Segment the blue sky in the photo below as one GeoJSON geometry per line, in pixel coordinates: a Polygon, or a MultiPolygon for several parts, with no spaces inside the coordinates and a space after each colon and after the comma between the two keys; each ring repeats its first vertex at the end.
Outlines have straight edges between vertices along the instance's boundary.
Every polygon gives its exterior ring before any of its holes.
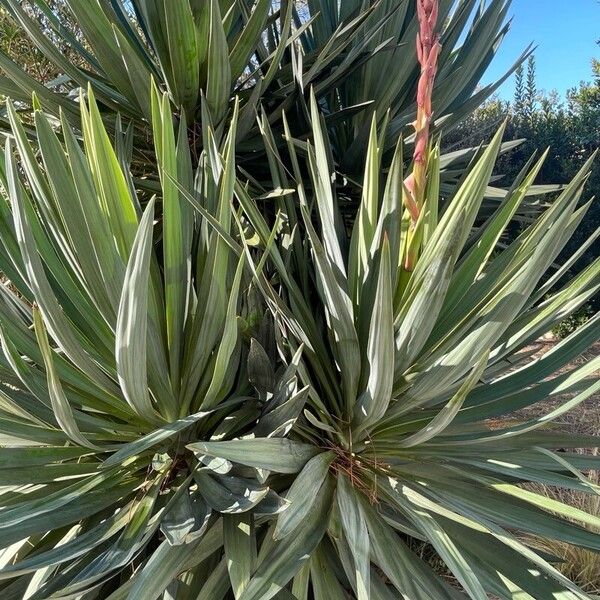
{"type": "MultiPolygon", "coordinates": [[[[600,0],[513,0],[509,14],[514,17],[511,29],[482,82],[487,83],[497,78],[510,67],[521,52],[530,42],[534,42],[538,47],[535,53],[537,65],[538,88],[548,91],[555,89],[562,94],[582,80],[591,80],[591,57],[600,58],[600,47],[595,43],[600,37],[600,0]]],[[[500,94],[503,98],[512,99],[514,84],[514,77],[501,88],[500,94]]]]}

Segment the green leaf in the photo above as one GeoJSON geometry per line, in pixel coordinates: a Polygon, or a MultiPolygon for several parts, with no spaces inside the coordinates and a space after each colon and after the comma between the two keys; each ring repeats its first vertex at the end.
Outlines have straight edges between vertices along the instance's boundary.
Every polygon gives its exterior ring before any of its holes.
{"type": "Polygon", "coordinates": [[[329,518],[329,512],[332,496],[332,486],[328,479],[328,484],[322,486],[316,498],[313,509],[306,518],[302,527],[292,539],[275,543],[263,556],[259,558],[260,562],[248,585],[238,600],[269,600],[277,595],[300,570],[319,543],[325,533],[329,518]]]}
{"type": "Polygon", "coordinates": [[[201,58],[199,50],[194,16],[189,1],[166,2],[164,7],[165,25],[171,74],[170,84],[175,104],[191,114],[195,111],[199,89],[199,65],[201,58]]]}
{"type": "Polygon", "coordinates": [[[80,104],[82,112],[82,126],[84,137],[86,155],[99,197],[101,207],[105,217],[109,221],[111,230],[122,258],[126,261],[135,237],[138,223],[138,212],[136,204],[136,199],[132,198],[131,193],[115,152],[103,123],[91,86],[88,90],[88,107],[82,93],[80,97],[80,104]]]}
{"type": "Polygon", "coordinates": [[[274,540],[281,540],[287,537],[303,524],[310,513],[317,498],[319,491],[323,485],[335,456],[333,452],[325,452],[314,457],[304,466],[285,496],[290,505],[279,515],[273,535],[274,540]]]}
{"type": "Polygon", "coordinates": [[[361,202],[352,233],[348,269],[350,285],[355,302],[359,304],[362,298],[362,289],[372,261],[371,250],[376,231],[379,208],[380,155],[378,146],[377,125],[376,117],[374,115],[371,124],[363,185],[363,192],[361,202]]]}
{"type": "Polygon", "coordinates": [[[161,523],[161,531],[172,546],[188,544],[201,537],[207,529],[211,515],[211,509],[199,492],[189,493],[187,480],[176,493],[161,523]]]}
{"type": "Polygon", "coordinates": [[[261,33],[264,30],[271,4],[270,0],[258,0],[249,18],[243,27],[229,55],[229,62],[231,66],[231,73],[234,80],[242,75],[250,59],[251,55],[260,42],[261,33]]]}
{"type": "Polygon", "coordinates": [[[363,513],[367,523],[371,548],[372,560],[391,581],[399,592],[414,600],[448,600],[455,597],[449,588],[425,561],[421,560],[402,540],[385,521],[372,507],[363,502],[363,513]]]}
{"type": "Polygon", "coordinates": [[[82,446],[96,450],[101,450],[97,446],[93,444],[83,435],[82,435],[76,422],[69,402],[64,393],[60,380],[57,375],[54,365],[52,354],[42,316],[39,310],[34,307],[33,311],[34,323],[36,335],[43,357],[47,375],[48,389],[53,411],[60,426],[73,441],[82,446]]]}
{"type": "Polygon", "coordinates": [[[389,241],[384,239],[380,257],[377,284],[370,323],[366,355],[368,374],[366,390],[359,398],[354,411],[354,418],[360,429],[365,429],[377,423],[384,415],[391,401],[394,379],[394,324],[390,253],[389,241]]]}
{"type": "Polygon", "coordinates": [[[215,411],[226,407],[229,403],[224,403],[216,409],[212,411],[203,411],[196,413],[163,426],[122,447],[108,458],[102,463],[104,467],[108,467],[123,463],[127,460],[135,456],[140,455],[146,451],[168,440],[184,431],[215,412],[215,411]]]}
{"type": "Polygon", "coordinates": [[[229,59],[229,51],[226,37],[223,27],[222,18],[218,0],[209,0],[210,10],[210,21],[208,50],[206,98],[214,120],[218,122],[223,117],[228,105],[230,93],[232,71],[229,59]]]}
{"type": "Polygon", "coordinates": [[[118,375],[126,400],[138,414],[152,423],[157,423],[157,418],[148,389],[146,355],[148,290],[151,258],[154,209],[154,202],[150,201],[144,213],[132,249],[125,276],[118,313],[116,332],[115,351],[118,375]]]}
{"type": "Polygon", "coordinates": [[[317,273],[329,321],[329,331],[341,374],[341,379],[347,414],[352,415],[356,399],[356,394],[361,372],[361,360],[358,336],[354,322],[353,306],[350,298],[345,280],[340,281],[341,275],[330,261],[313,228],[305,211],[303,211],[306,226],[309,238],[314,254],[317,273]]]}
{"type": "MultiPolygon", "coordinates": [[[[190,292],[192,227],[192,220],[190,208],[187,203],[183,202],[175,183],[180,180],[179,173],[188,170],[178,164],[188,161],[187,139],[180,155],[176,146],[169,100],[166,93],[161,95],[153,82],[152,87],[152,118],[162,190],[163,222],[164,281],[167,339],[169,350],[171,380],[174,390],[178,390],[179,385],[186,306],[190,292]]],[[[185,133],[185,118],[180,126],[185,133]]],[[[176,414],[173,406],[171,418],[176,414]]],[[[189,182],[181,181],[186,187],[189,182]]]]}
{"type": "Polygon", "coordinates": [[[242,255],[238,264],[232,285],[226,313],[223,333],[217,351],[212,377],[209,388],[201,402],[201,408],[205,410],[212,408],[221,398],[227,373],[231,369],[232,357],[238,341],[238,323],[237,310],[239,298],[239,291],[244,265],[244,255],[242,255]]]}
{"type": "Polygon", "coordinates": [[[337,502],[343,531],[354,559],[356,579],[356,590],[358,600],[368,600],[371,596],[370,573],[370,543],[367,525],[356,490],[345,476],[338,476],[337,481],[337,502]]]}
{"type": "Polygon", "coordinates": [[[14,159],[12,149],[8,140],[6,153],[7,163],[7,177],[10,196],[14,204],[13,213],[15,230],[20,249],[25,261],[29,283],[44,319],[45,324],[54,340],[72,361],[79,368],[100,386],[106,390],[113,391],[116,387],[113,382],[99,367],[84,349],[72,325],[68,320],[54,293],[46,275],[45,270],[37,249],[30,223],[31,206],[26,197],[21,183],[18,178],[17,168],[14,159]]]}
{"type": "Polygon", "coordinates": [[[455,195],[420,258],[400,302],[400,309],[396,317],[397,330],[396,337],[396,353],[398,357],[396,372],[400,375],[413,363],[423,348],[434,326],[450,285],[454,265],[465,243],[482,201],[500,146],[504,129],[503,125],[479,160],[471,170],[455,195]]]}
{"type": "Polygon", "coordinates": [[[223,520],[224,546],[229,574],[235,598],[239,598],[248,584],[254,571],[257,557],[256,539],[253,514],[249,513],[244,513],[239,515],[224,515],[223,520]]]}
{"type": "Polygon", "coordinates": [[[200,455],[208,455],[226,459],[239,464],[281,473],[298,473],[310,459],[317,454],[317,449],[309,445],[281,438],[257,438],[255,439],[245,439],[222,442],[198,442],[188,445],[187,448],[200,455]]]}
{"type": "Polygon", "coordinates": [[[468,377],[466,377],[460,388],[457,392],[450,400],[437,414],[425,428],[418,432],[406,438],[399,440],[398,447],[407,448],[422,444],[441,434],[451,423],[460,410],[466,398],[479,381],[488,363],[489,357],[489,350],[481,358],[479,362],[472,370],[468,377]]]}
{"type": "MultiPolygon", "coordinates": [[[[229,514],[238,514],[250,511],[266,499],[269,492],[269,488],[253,480],[227,475],[210,474],[201,468],[194,471],[194,477],[198,484],[200,492],[209,506],[220,513],[229,514]]],[[[211,469],[209,465],[206,469],[211,469]]]]}

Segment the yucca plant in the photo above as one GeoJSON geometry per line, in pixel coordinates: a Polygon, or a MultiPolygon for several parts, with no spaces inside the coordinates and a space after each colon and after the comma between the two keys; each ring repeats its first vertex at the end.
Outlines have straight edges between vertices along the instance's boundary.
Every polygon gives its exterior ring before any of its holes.
{"type": "MultiPolygon", "coordinates": [[[[229,559],[233,532],[244,524],[247,510],[264,520],[287,505],[272,489],[269,472],[237,467],[185,447],[192,441],[269,436],[286,449],[284,438],[306,401],[307,390],[298,389],[298,355],[270,381],[265,381],[259,351],[269,340],[250,346],[246,339],[254,330],[260,339],[260,304],[243,292],[249,284],[242,251],[228,240],[233,217],[230,209],[235,182],[234,146],[237,109],[222,147],[204,155],[193,173],[185,127],[174,133],[167,96],[154,89],[152,103],[156,158],[162,176],[160,209],[152,197],[143,208],[127,170],[131,150],[121,136],[112,147],[91,90],[88,103],[81,99],[83,149],[65,119],[61,120],[61,141],[45,113],[37,109],[32,118],[39,147],[32,148],[12,103],[6,106],[13,133],[1,158],[1,270],[8,279],[0,288],[0,547],[0,595],[4,598],[154,598],[167,589],[173,597],[216,598],[219,590],[240,589],[244,574],[231,567],[231,585],[222,551],[229,559]],[[131,569],[141,577],[131,581],[131,569]]],[[[307,457],[300,455],[270,470],[289,474],[302,467],[307,457]]],[[[214,144],[211,128],[206,126],[208,141],[214,144]]]]}
{"type": "MultiPolygon", "coordinates": [[[[92,84],[107,130],[114,135],[117,113],[134,145],[132,168],[135,184],[155,192],[157,178],[151,128],[151,78],[167,93],[175,120],[186,123],[194,167],[205,146],[202,114],[210,111],[218,143],[237,97],[240,112],[236,144],[237,162],[265,192],[271,188],[262,138],[265,121],[273,131],[272,144],[283,147],[283,113],[295,137],[304,142],[310,130],[307,104],[309,88],[314,90],[331,133],[331,148],[339,179],[341,207],[346,216],[353,219],[360,196],[359,182],[371,117],[377,115],[380,126],[389,121],[382,165],[389,166],[396,137],[402,132],[408,145],[412,144],[420,66],[413,46],[419,28],[416,0],[336,1],[210,0],[140,1],[66,0],[0,0],[2,5],[60,76],[49,82],[35,80],[7,54],[0,53],[0,95],[11,97],[26,118],[34,91],[44,113],[58,119],[59,111],[76,131],[80,124],[78,96],[92,84]],[[400,65],[390,78],[388,65],[400,65]]],[[[431,126],[433,131],[449,130],[482,103],[510,75],[512,69],[494,83],[477,87],[509,28],[506,18],[510,1],[445,0],[440,3],[438,20],[442,43],[431,126]]],[[[476,148],[442,156],[441,194],[452,193],[476,148]]],[[[481,215],[489,213],[507,192],[490,184],[481,215]]],[[[519,211],[520,216],[536,210],[536,197],[519,211]]],[[[553,188],[533,186],[527,195],[538,196],[553,188]]],[[[6,113],[0,108],[0,126],[11,127],[6,113]]],[[[515,144],[508,141],[503,150],[509,151],[515,144]]],[[[26,126],[28,136],[35,132],[26,126]]]]}
{"type": "Polygon", "coordinates": [[[67,74],[58,94],[25,77],[5,56],[0,91],[13,97],[6,107],[6,144],[0,162],[0,325],[0,590],[2,598],[236,600],[435,599],[540,598],[583,599],[588,597],[552,565],[554,558],[524,545],[522,533],[599,551],[598,517],[520,486],[531,482],[598,495],[600,489],[581,472],[598,466],[597,457],[557,450],[598,446],[598,437],[565,434],[547,425],[598,391],[598,361],[554,375],[600,336],[600,317],[593,318],[541,358],[525,364],[528,343],[584,304],[600,287],[600,260],[562,287],[561,279],[578,255],[542,279],[590,206],[580,200],[590,161],[550,208],[503,249],[496,243],[530,192],[543,160],[531,160],[495,210],[480,215],[503,139],[501,130],[487,148],[441,158],[434,120],[451,125],[502,35],[506,3],[481,4],[462,50],[453,50],[476,2],[309,2],[302,15],[291,0],[272,10],[270,2],[69,1],[87,42],[64,29],[44,0],[34,2],[52,28],[78,49],[89,69],[66,65],[19,2],[1,1],[67,74]],[[409,53],[397,81],[383,80],[382,53],[403,58],[403,40],[412,42],[420,26],[419,54],[409,53]],[[570,398],[543,417],[516,423],[505,416],[541,400],[565,395],[570,398]],[[461,585],[454,588],[412,549],[426,543],[461,585]],[[418,142],[406,152],[398,135],[403,129],[418,142]],[[355,215],[345,209],[358,189],[361,199],[355,215]],[[438,46],[436,17],[447,18],[452,6],[438,46]],[[362,184],[342,176],[364,172],[362,184]]]}
{"type": "MultiPolygon", "coordinates": [[[[334,131],[333,146],[340,168],[347,173],[362,165],[370,115],[390,118],[390,141],[414,120],[418,65],[414,51],[414,39],[418,29],[414,0],[337,1],[199,0],[63,0],[73,18],[64,23],[49,0],[1,0],[3,5],[62,76],[50,89],[26,74],[8,55],[0,53],[0,93],[28,106],[34,90],[44,111],[57,117],[60,109],[71,126],[80,127],[78,91],[92,84],[104,114],[117,113],[133,124],[136,158],[144,172],[151,166],[152,144],[148,142],[151,117],[150,78],[166,90],[174,113],[185,113],[194,157],[199,157],[203,142],[201,112],[203,99],[210,110],[216,126],[222,123],[239,97],[240,106],[237,153],[240,161],[251,161],[263,148],[255,115],[262,106],[276,132],[282,132],[281,117],[285,110],[297,137],[308,131],[306,104],[307,90],[312,86],[334,131]],[[68,58],[56,48],[56,40],[72,51],[68,58]],[[387,65],[398,64],[391,78],[387,65]]],[[[443,0],[439,15],[444,25],[439,84],[436,94],[436,122],[447,129],[475,108],[498,87],[499,81],[475,91],[509,27],[505,21],[510,2],[496,0],[487,6],[477,0],[443,0]]],[[[106,119],[111,128],[115,119],[106,119]]]]}
{"type": "MultiPolygon", "coordinates": [[[[519,532],[600,551],[599,517],[519,486],[528,481],[597,495],[600,489],[580,472],[597,466],[597,456],[556,450],[598,446],[598,437],[563,433],[547,425],[600,390],[599,359],[555,375],[600,336],[600,319],[595,317],[542,357],[527,363],[527,345],[596,293],[600,285],[600,261],[596,261],[566,286],[556,286],[569,263],[543,285],[539,282],[591,205],[579,203],[592,159],[549,209],[502,251],[495,251],[498,239],[523,200],[545,158],[528,163],[497,212],[481,228],[471,231],[501,144],[502,129],[476,159],[442,212],[438,202],[439,148],[429,148],[426,193],[415,225],[407,208],[402,144],[398,145],[389,176],[382,177],[380,167],[383,133],[372,125],[360,210],[351,231],[340,225],[330,153],[316,101],[312,99],[313,139],[308,148],[308,175],[304,175],[295,152],[297,140],[287,137],[295,171],[286,185],[296,189],[299,212],[290,237],[274,238],[255,203],[242,193],[238,197],[248,223],[261,240],[273,275],[257,279],[276,320],[280,353],[291,356],[303,347],[299,376],[310,388],[308,404],[292,432],[294,454],[315,453],[285,494],[291,506],[279,515],[261,548],[277,544],[287,560],[271,567],[271,580],[287,587],[296,598],[384,598],[437,599],[462,597],[412,551],[418,539],[431,546],[470,598],[585,598],[589,597],[560,573],[548,555],[540,555],[520,541],[519,532]],[[568,398],[542,417],[516,422],[507,415],[535,403],[562,396],[568,398]],[[417,260],[407,266],[411,250],[417,260]]],[[[200,445],[216,457],[267,469],[271,460],[254,453],[251,440],[200,445]]],[[[275,588],[255,574],[242,598],[270,598],[275,588]]],[[[247,247],[248,261],[257,260],[256,246],[247,247]]]]}
{"type": "Polygon", "coordinates": [[[524,480],[598,493],[579,471],[596,465],[597,458],[551,450],[597,444],[597,439],[536,430],[596,391],[600,384],[588,381],[599,361],[549,380],[545,379],[598,337],[597,317],[538,361],[512,372],[519,349],[598,290],[598,262],[564,288],[547,297],[559,275],[537,288],[536,284],[588,207],[576,208],[589,164],[547,213],[501,254],[492,254],[496,242],[541,165],[525,170],[506,201],[485,227],[468,235],[500,145],[501,132],[477,159],[443,214],[437,216],[437,148],[430,150],[427,192],[412,239],[419,241],[413,270],[406,269],[408,215],[400,144],[385,186],[380,189],[378,131],[373,122],[361,209],[350,238],[339,224],[327,148],[316,100],[311,101],[314,139],[307,147],[312,195],[307,197],[294,139],[288,135],[299,215],[280,213],[271,229],[242,181],[234,176],[235,118],[220,151],[207,124],[208,148],[194,177],[184,135],[173,131],[166,97],[154,89],[152,107],[161,183],[162,211],[149,199],[143,212],[127,171],[129,152],[122,136],[111,146],[92,93],[83,105],[83,149],[63,119],[60,139],[41,110],[32,115],[39,147],[33,149],[10,102],[7,109],[14,135],[7,141],[2,169],[2,269],[9,279],[0,289],[2,360],[0,535],[2,598],[181,598],[263,600],[270,598],[463,598],[410,549],[414,539],[430,543],[472,598],[485,598],[488,589],[500,597],[587,597],[541,557],[517,540],[514,529],[598,550],[598,536],[571,521],[597,526],[597,518],[517,487],[524,480]],[[489,421],[551,395],[577,394],[546,417],[519,425],[489,421]],[[260,290],[275,319],[275,336],[256,324],[263,312],[254,291],[260,290]],[[155,210],[162,226],[153,237],[155,210]]]}

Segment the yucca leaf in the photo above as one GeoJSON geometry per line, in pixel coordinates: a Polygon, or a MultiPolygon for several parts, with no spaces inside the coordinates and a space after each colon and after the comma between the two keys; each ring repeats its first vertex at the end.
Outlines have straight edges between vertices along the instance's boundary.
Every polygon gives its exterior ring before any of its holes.
{"type": "Polygon", "coordinates": [[[504,129],[501,128],[465,181],[456,195],[438,226],[429,243],[419,261],[400,302],[400,309],[396,317],[398,328],[396,335],[396,352],[400,359],[395,369],[400,373],[417,357],[433,328],[437,315],[441,308],[451,281],[452,272],[460,251],[466,240],[468,232],[473,224],[495,161],[497,156],[504,129]]]}
{"type": "Polygon", "coordinates": [[[91,378],[110,391],[115,389],[114,384],[83,349],[76,335],[61,308],[47,279],[43,265],[38,253],[28,219],[27,212],[32,210],[28,207],[23,188],[18,177],[11,147],[9,141],[6,154],[8,164],[7,174],[10,193],[15,202],[13,215],[15,228],[21,252],[26,259],[27,274],[37,302],[44,317],[46,325],[54,339],[75,364],[91,378]]]}
{"type": "Polygon", "coordinates": [[[123,261],[127,259],[137,229],[138,219],[138,210],[136,204],[136,199],[132,198],[122,171],[119,167],[118,160],[103,123],[92,89],[88,88],[89,107],[85,107],[85,103],[81,97],[83,129],[86,153],[96,188],[101,199],[101,206],[105,216],[109,222],[123,261]]]}
{"type": "MultiPolygon", "coordinates": [[[[213,233],[209,239],[205,272],[199,275],[198,304],[208,307],[206,313],[202,311],[197,314],[191,326],[191,337],[185,349],[186,354],[183,375],[181,417],[192,403],[205,366],[210,354],[222,331],[223,324],[226,318],[227,278],[230,265],[230,249],[227,242],[217,233],[213,233]]],[[[216,218],[225,232],[229,233],[231,225],[231,213],[230,204],[232,200],[235,183],[235,156],[234,149],[238,112],[236,108],[233,116],[230,129],[225,142],[223,162],[217,157],[211,175],[216,178],[219,184],[216,218]]]]}
{"type": "Polygon", "coordinates": [[[305,220],[317,267],[317,272],[331,326],[331,333],[337,358],[342,375],[344,398],[347,413],[352,414],[361,371],[361,362],[358,336],[354,323],[353,305],[347,287],[347,282],[341,273],[339,273],[327,257],[326,253],[306,215],[305,220]]]}
{"type": "Polygon", "coordinates": [[[272,406],[269,406],[269,411],[262,415],[254,431],[257,436],[279,437],[283,437],[287,435],[293,427],[302,411],[310,395],[310,389],[308,386],[287,397],[275,397],[272,406]]]}
{"type": "Polygon", "coordinates": [[[126,514],[119,514],[108,518],[102,523],[92,528],[71,540],[58,544],[54,547],[31,557],[27,557],[16,565],[6,565],[0,571],[0,578],[16,576],[33,572],[39,569],[57,565],[80,557],[93,550],[111,538],[125,526],[128,518],[126,514]]]}
{"type": "Polygon", "coordinates": [[[352,234],[348,268],[350,287],[355,302],[360,303],[362,299],[362,287],[368,272],[371,261],[371,249],[375,235],[377,224],[377,216],[379,209],[379,180],[380,160],[377,131],[377,124],[374,116],[371,125],[363,186],[363,195],[352,234]]]}
{"type": "Polygon", "coordinates": [[[154,210],[154,202],[150,201],[141,220],[126,271],[118,314],[116,331],[115,352],[119,380],[126,399],[138,414],[153,423],[157,423],[157,416],[151,400],[148,388],[146,357],[148,291],[152,242],[154,210]]]}
{"type": "Polygon", "coordinates": [[[325,532],[329,516],[329,511],[332,495],[332,487],[330,481],[322,487],[317,495],[313,509],[308,515],[303,527],[292,540],[285,540],[277,543],[261,557],[259,552],[259,564],[248,585],[238,600],[268,600],[278,594],[301,568],[321,540],[325,532]]]}
{"type": "MultiPolygon", "coordinates": [[[[62,304],[72,303],[76,310],[71,312],[74,323],[81,331],[93,337],[97,337],[102,346],[111,344],[110,335],[102,319],[91,302],[87,293],[77,281],[80,269],[74,250],[69,242],[68,234],[61,216],[61,206],[52,195],[51,188],[36,160],[34,150],[27,138],[24,128],[12,104],[8,103],[7,107],[10,122],[15,134],[15,141],[31,187],[36,206],[47,223],[48,234],[44,229],[34,210],[29,211],[29,221],[34,240],[51,274],[63,284],[56,290],[57,297],[62,304]]],[[[51,175],[60,175],[58,172],[51,175]]],[[[98,351],[97,356],[102,355],[98,351]]]]}
{"type": "Polygon", "coordinates": [[[70,404],[63,391],[61,383],[53,364],[52,351],[49,344],[45,327],[40,311],[34,307],[33,312],[36,335],[44,360],[47,376],[49,393],[52,404],[53,411],[60,426],[73,441],[82,446],[96,450],[100,449],[82,435],[74,418],[70,404]]]}
{"type": "Polygon", "coordinates": [[[338,238],[339,224],[339,214],[337,204],[332,191],[331,180],[331,169],[325,139],[321,125],[321,118],[314,93],[311,93],[311,115],[313,127],[314,145],[314,155],[309,152],[309,157],[317,192],[318,199],[317,206],[323,230],[324,245],[330,262],[339,269],[342,277],[346,272],[346,266],[341,253],[340,242],[338,238]]]}
{"type": "Polygon", "coordinates": [[[240,597],[247,586],[254,572],[257,553],[253,516],[247,512],[241,515],[227,515],[223,517],[224,546],[228,569],[233,591],[236,599],[240,597]]]}
{"type": "Polygon", "coordinates": [[[255,5],[246,23],[238,37],[229,55],[229,62],[231,66],[231,73],[234,78],[239,77],[243,72],[249,60],[252,53],[260,43],[260,34],[264,30],[271,4],[270,0],[258,0],[255,5]]]}
{"type": "Polygon", "coordinates": [[[318,455],[308,461],[286,494],[289,505],[279,516],[273,535],[275,540],[282,540],[291,534],[302,524],[309,514],[317,497],[318,493],[325,481],[332,462],[335,457],[333,453],[327,452],[318,455]]]}
{"type": "Polygon", "coordinates": [[[309,564],[310,568],[310,583],[315,598],[319,598],[338,597],[342,598],[347,595],[343,586],[340,582],[335,571],[337,565],[332,556],[333,552],[331,546],[322,542],[317,548],[311,557],[309,564]]]}
{"type": "Polygon", "coordinates": [[[200,408],[204,410],[213,408],[216,402],[220,400],[220,396],[223,392],[222,388],[226,378],[227,373],[231,363],[234,350],[238,342],[238,330],[237,307],[239,299],[240,284],[244,267],[244,255],[242,255],[238,264],[231,287],[224,327],[222,338],[218,346],[212,377],[209,388],[201,401],[200,408]]]}
{"type": "Polygon", "coordinates": [[[134,442],[125,445],[105,460],[102,464],[103,467],[109,467],[114,466],[144,452],[179,434],[183,431],[192,426],[202,419],[209,416],[214,411],[202,411],[163,426],[142,437],[134,442]]]}
{"type": "Polygon", "coordinates": [[[487,365],[489,358],[489,352],[485,352],[457,392],[443,408],[439,411],[431,422],[424,428],[418,432],[406,438],[399,441],[399,447],[409,447],[418,445],[426,442],[442,433],[451,423],[460,410],[467,396],[479,381],[487,365]]]}
{"type": "Polygon", "coordinates": [[[151,116],[150,85],[152,74],[146,63],[130,45],[127,39],[117,26],[112,24],[113,33],[134,94],[137,102],[146,120],[151,121],[151,116]]]}
{"type": "Polygon", "coordinates": [[[481,583],[474,573],[471,565],[456,543],[430,514],[417,508],[411,508],[406,511],[409,517],[427,538],[460,582],[471,598],[475,600],[487,600],[487,595],[481,583]]]}
{"type": "Polygon", "coordinates": [[[273,438],[263,439],[258,438],[254,439],[245,439],[222,442],[198,442],[188,445],[189,449],[198,454],[205,454],[229,460],[236,463],[280,473],[295,473],[300,471],[308,461],[317,453],[315,449],[309,445],[280,438],[273,438]]]}
{"type": "MultiPolygon", "coordinates": [[[[473,515],[479,515],[479,518],[494,518],[494,513],[502,515],[496,519],[499,523],[509,527],[532,532],[536,534],[563,540],[570,543],[593,549],[598,549],[598,541],[593,532],[587,531],[582,527],[576,525],[570,531],[564,531],[564,522],[560,517],[548,514],[541,510],[541,505],[535,506],[530,505],[524,498],[505,496],[497,492],[491,487],[482,487],[469,481],[461,481],[459,486],[445,481],[442,485],[441,493],[447,494],[450,504],[460,511],[469,511],[473,515]],[[487,501],[478,505],[473,500],[473,493],[480,494],[479,499],[487,501]]],[[[475,470],[474,475],[466,478],[481,483],[487,479],[488,475],[479,475],[475,470]]],[[[540,501],[544,502],[544,498],[540,496],[540,501]]],[[[569,507],[563,506],[564,511],[569,507]]],[[[488,479],[489,483],[494,480],[488,479]]]]}
{"type": "Polygon", "coordinates": [[[210,20],[208,50],[206,98],[214,118],[218,120],[224,115],[229,99],[231,84],[231,67],[229,59],[229,52],[225,33],[223,29],[222,18],[218,0],[210,0],[209,4],[210,10],[210,20]]]}
{"type": "Polygon", "coordinates": [[[198,490],[190,494],[186,480],[177,491],[161,522],[161,531],[172,546],[185,545],[202,537],[208,526],[212,511],[198,490]]]}
{"type": "Polygon", "coordinates": [[[438,577],[425,562],[420,560],[399,538],[380,516],[376,514],[372,507],[367,507],[363,501],[363,511],[368,527],[372,552],[372,559],[392,582],[398,591],[416,600],[427,600],[431,598],[437,600],[444,600],[455,597],[453,592],[438,577]]]}
{"type": "Polygon", "coordinates": [[[357,600],[368,600],[371,596],[370,573],[370,547],[369,534],[362,508],[350,481],[344,476],[340,476],[337,480],[336,496],[343,532],[352,553],[355,566],[357,600]]]}
{"type": "MultiPolygon", "coordinates": [[[[106,289],[106,294],[112,306],[112,323],[116,320],[120,288],[125,270],[126,258],[122,259],[111,239],[110,230],[105,215],[97,202],[92,175],[85,156],[80,147],[71,128],[63,117],[61,123],[71,176],[77,191],[77,195],[83,216],[86,220],[86,229],[97,258],[99,273],[106,289]]],[[[75,205],[72,210],[77,211],[75,205]]]]}
{"type": "Polygon", "coordinates": [[[171,78],[169,82],[176,105],[183,107],[186,112],[193,113],[198,96],[199,84],[199,70],[198,66],[202,58],[199,53],[198,34],[195,24],[195,19],[189,0],[177,0],[171,3],[165,3],[164,14],[165,20],[164,27],[166,32],[167,50],[169,58],[171,71],[171,78]]]}
{"type": "Polygon", "coordinates": [[[369,334],[366,352],[366,359],[368,367],[368,376],[366,390],[359,398],[354,411],[354,419],[361,429],[365,429],[380,420],[386,412],[391,400],[394,375],[394,337],[393,296],[392,291],[390,249],[388,240],[384,239],[380,255],[376,290],[374,298],[374,308],[370,321],[369,334]]]}
{"type": "Polygon", "coordinates": [[[460,263],[453,276],[454,282],[446,299],[444,307],[446,311],[453,307],[460,299],[460,294],[464,292],[484,269],[486,264],[502,233],[508,225],[527,191],[533,183],[547,156],[545,152],[525,178],[519,187],[510,195],[488,223],[482,236],[471,250],[460,263]]]}
{"type": "MultiPolygon", "coordinates": [[[[99,2],[85,2],[81,0],[68,0],[69,7],[73,12],[79,25],[87,38],[95,48],[97,52],[96,58],[104,71],[112,81],[114,81],[123,96],[130,102],[135,102],[135,94],[132,88],[122,57],[114,41],[113,28],[111,23],[99,2]]],[[[127,100],[124,104],[128,104],[127,100]]]]}
{"type": "MultiPolygon", "coordinates": [[[[139,573],[139,577],[131,582],[129,589],[123,590],[129,600],[144,600],[150,597],[159,597],[176,577],[180,573],[186,570],[189,553],[195,549],[202,542],[197,542],[187,545],[178,545],[174,546],[165,540],[153,554],[151,558],[139,573]]],[[[115,599],[120,597],[116,595],[115,599]]]]}
{"type": "MultiPolygon", "coordinates": [[[[163,236],[166,322],[172,386],[175,390],[179,390],[180,366],[182,351],[182,338],[186,316],[185,312],[189,294],[189,282],[191,274],[190,254],[191,250],[191,229],[192,223],[190,207],[182,200],[174,182],[178,181],[187,184],[184,172],[190,170],[186,168],[186,162],[190,159],[184,155],[188,151],[182,147],[181,140],[177,149],[174,135],[168,97],[165,93],[161,96],[153,83],[152,88],[152,108],[158,163],[161,169],[161,180],[163,192],[163,236]]],[[[181,126],[185,132],[185,119],[181,126]]]]}
{"type": "Polygon", "coordinates": [[[230,583],[227,576],[228,572],[227,568],[226,559],[223,559],[208,577],[206,582],[197,596],[197,600],[222,600],[230,590],[230,583]]]}
{"type": "MultiPolygon", "coordinates": [[[[270,491],[268,487],[257,481],[229,475],[220,475],[215,468],[215,474],[211,474],[206,470],[198,469],[194,474],[194,478],[198,483],[200,491],[207,503],[215,510],[224,514],[238,514],[253,510],[266,499],[270,491]]],[[[206,469],[211,469],[213,466],[211,462],[206,469]]]]}
{"type": "Polygon", "coordinates": [[[85,215],[80,204],[76,188],[70,172],[69,164],[57,138],[48,121],[40,112],[36,110],[35,117],[36,129],[41,152],[59,210],[62,223],[79,261],[79,266],[86,281],[92,290],[92,296],[106,320],[113,319],[111,302],[107,295],[104,283],[98,275],[101,271],[93,242],[89,234],[85,215]]]}

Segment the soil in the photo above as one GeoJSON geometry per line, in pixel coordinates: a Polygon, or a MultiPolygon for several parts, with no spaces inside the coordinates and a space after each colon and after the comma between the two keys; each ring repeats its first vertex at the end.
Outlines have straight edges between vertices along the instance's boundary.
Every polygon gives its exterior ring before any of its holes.
{"type": "MultiPolygon", "coordinates": [[[[554,422],[554,427],[559,430],[582,434],[600,434],[600,392],[589,398],[572,411],[562,416],[554,422]]],[[[570,395],[565,395],[544,401],[512,414],[510,418],[520,421],[534,418],[546,414],[563,403],[570,395]]],[[[600,341],[598,341],[583,354],[563,368],[560,373],[567,372],[586,363],[600,355],[600,341]]],[[[532,360],[536,359],[552,349],[559,341],[553,337],[545,337],[540,339],[527,349],[534,351],[532,360]]],[[[600,377],[600,369],[594,373],[596,378],[600,377]]]]}

